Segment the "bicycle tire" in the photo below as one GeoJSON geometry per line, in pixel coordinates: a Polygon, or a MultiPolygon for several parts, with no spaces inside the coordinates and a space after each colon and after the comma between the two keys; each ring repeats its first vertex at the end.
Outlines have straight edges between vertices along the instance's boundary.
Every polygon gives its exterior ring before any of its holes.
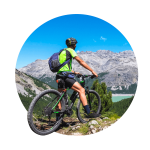
{"type": "MultiPolygon", "coordinates": [[[[89,106],[89,97],[90,94],[91,102],[91,106],[90,111],[95,112],[97,114],[101,113],[100,112],[101,106],[101,100],[99,95],[96,91],[92,90],[89,90],[89,95],[88,94],[86,91],[86,96],[88,104],[89,106]]],[[[85,123],[89,122],[90,119],[85,117],[87,116],[85,115],[87,115],[84,110],[81,100],[79,99],[78,103],[77,104],[77,108],[76,113],[77,111],[77,116],[80,122],[85,123]]]]}
{"type": "MultiPolygon", "coordinates": [[[[33,116],[32,115],[34,107],[38,101],[38,99],[39,101],[41,97],[44,97],[44,95],[49,94],[54,94],[56,96],[60,97],[61,95],[58,91],[51,89],[47,89],[49,90],[45,90],[43,91],[33,99],[28,109],[27,116],[27,121],[30,128],[32,132],[41,136],[45,136],[49,135],[55,131],[60,125],[62,121],[64,114],[60,118],[57,122],[56,120],[54,127],[51,128],[45,131],[44,130],[40,130],[36,128],[36,125],[34,125],[32,117],[33,119],[33,116]]],[[[61,107],[62,109],[60,110],[65,110],[65,102],[63,97],[62,96],[61,103],[61,107]]]]}

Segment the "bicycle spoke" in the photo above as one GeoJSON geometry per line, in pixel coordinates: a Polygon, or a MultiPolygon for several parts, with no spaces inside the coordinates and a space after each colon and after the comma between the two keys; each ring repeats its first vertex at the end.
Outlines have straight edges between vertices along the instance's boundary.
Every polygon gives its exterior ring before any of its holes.
{"type": "Polygon", "coordinates": [[[57,96],[45,107],[47,107],[59,96],[57,96]]]}
{"type": "Polygon", "coordinates": [[[33,127],[34,131],[36,131],[38,133],[42,134],[46,134],[46,130],[47,131],[51,132],[56,125],[57,127],[60,123],[59,121],[59,124],[58,124],[56,120],[56,113],[53,113],[57,111],[55,107],[57,106],[58,102],[58,101],[61,97],[61,95],[58,95],[52,92],[53,93],[45,93],[45,95],[42,94],[42,96],[38,98],[32,109],[32,113],[31,122],[33,122],[33,127]],[[52,109],[53,107],[53,111],[52,109]]]}

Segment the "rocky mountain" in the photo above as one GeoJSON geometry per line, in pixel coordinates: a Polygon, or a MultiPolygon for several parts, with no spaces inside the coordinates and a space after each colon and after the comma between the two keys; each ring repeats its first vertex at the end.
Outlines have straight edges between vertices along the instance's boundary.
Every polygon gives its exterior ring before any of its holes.
{"type": "MultiPolygon", "coordinates": [[[[133,51],[129,50],[117,53],[107,50],[99,50],[96,52],[89,51],[83,52],[78,52],[78,56],[82,59],[94,70],[98,73],[103,74],[103,73],[106,75],[103,75],[103,80],[99,79],[102,81],[100,82],[106,82],[107,87],[111,90],[114,91],[120,91],[126,89],[130,89],[128,88],[132,85],[137,84],[138,80],[138,70],[135,56],[133,51]]],[[[55,87],[56,85],[55,80],[54,82],[55,76],[55,74],[51,72],[48,65],[48,60],[50,59],[44,60],[37,59],[36,61],[24,67],[19,69],[20,71],[30,75],[50,85],[55,87]]],[[[77,61],[73,60],[73,70],[77,71],[83,74],[91,74],[91,73],[80,65],[77,61]]]]}
{"type": "Polygon", "coordinates": [[[27,95],[31,96],[32,96],[32,94],[30,95],[31,91],[37,95],[38,94],[42,91],[46,89],[50,89],[50,87],[46,84],[42,83],[42,82],[37,80],[32,77],[30,77],[30,76],[23,73],[16,69],[15,72],[15,79],[17,90],[17,92],[25,96],[27,95]],[[30,94],[29,92],[30,90],[30,94]]]}

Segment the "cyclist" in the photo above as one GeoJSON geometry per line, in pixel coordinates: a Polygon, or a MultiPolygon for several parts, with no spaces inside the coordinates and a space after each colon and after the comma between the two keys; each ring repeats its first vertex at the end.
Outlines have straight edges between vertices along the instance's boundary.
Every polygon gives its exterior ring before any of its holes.
{"type": "MultiPolygon", "coordinates": [[[[72,58],[74,59],[81,65],[88,70],[92,72],[91,73],[97,77],[98,77],[97,73],[92,70],[78,55],[77,57],[77,53],[75,51],[76,46],[77,42],[78,41],[74,38],[68,38],[66,41],[67,48],[62,51],[59,56],[59,61],[61,64],[67,60],[69,58],[71,58],[70,62],[64,66],[57,72],[56,79],[57,80],[61,78],[59,75],[60,74],[62,75],[63,72],[72,72],[76,74],[81,74],[78,72],[76,72],[72,70],[72,58]]],[[[87,118],[95,118],[99,116],[99,114],[94,113],[90,112],[90,109],[88,104],[87,101],[85,94],[85,90],[74,78],[70,78],[66,77],[64,80],[65,84],[65,88],[69,87],[70,88],[73,90],[77,91],[79,94],[79,96],[84,108],[87,115],[87,118]]],[[[63,91],[63,88],[61,84],[58,84],[58,91],[61,92],[63,91]]],[[[59,102],[57,106],[58,109],[61,110],[61,103],[59,102]]],[[[60,115],[59,112],[56,116],[56,120],[58,120],[60,115]]]]}

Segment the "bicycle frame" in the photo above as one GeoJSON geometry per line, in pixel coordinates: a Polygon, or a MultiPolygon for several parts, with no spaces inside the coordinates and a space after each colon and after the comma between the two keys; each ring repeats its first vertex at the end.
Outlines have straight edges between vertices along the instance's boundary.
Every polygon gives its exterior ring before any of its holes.
{"type": "MultiPolygon", "coordinates": [[[[72,109],[73,106],[77,97],[79,96],[78,92],[76,92],[72,100],[70,101],[72,101],[70,105],[71,106],[67,106],[69,107],[67,108],[63,111],[54,111],[54,113],[64,112],[65,110],[72,109]]],[[[69,88],[67,89],[62,92],[61,91],[61,96],[55,105],[52,109],[52,110],[56,107],[63,97],[65,93],[69,90],[69,88]]],[[[91,100],[90,99],[88,86],[86,86],[87,90],[85,88],[85,91],[88,95],[89,99],[88,97],[89,102],[89,106],[91,110],[91,100]]],[[[82,86],[84,89],[85,87],[85,81],[83,77],[81,82],[80,80],[81,87],[82,86]]],[[[55,97],[53,101],[52,99],[52,103],[55,99],[55,97]]],[[[72,93],[71,98],[72,96],[72,95],[75,93],[72,93]]]]}
{"type": "MultiPolygon", "coordinates": [[[[63,111],[54,111],[54,113],[64,112],[64,111],[68,109],[72,109],[73,106],[75,101],[78,96],[78,91],[75,96],[72,98],[74,99],[70,101],[72,101],[70,105],[71,106],[67,106],[69,107],[63,111]]],[[[53,110],[58,104],[60,102],[64,95],[67,91],[63,91],[61,94],[61,96],[55,105],[52,109],[53,110]]],[[[67,90],[69,90],[68,88],[67,90]]],[[[71,94],[71,96],[72,96],[72,95],[71,94]]],[[[54,99],[55,101],[55,98],[54,99]]],[[[52,99],[52,101],[53,101],[53,100],[52,99]]],[[[48,103],[48,105],[49,105],[49,104],[48,103]]]]}

